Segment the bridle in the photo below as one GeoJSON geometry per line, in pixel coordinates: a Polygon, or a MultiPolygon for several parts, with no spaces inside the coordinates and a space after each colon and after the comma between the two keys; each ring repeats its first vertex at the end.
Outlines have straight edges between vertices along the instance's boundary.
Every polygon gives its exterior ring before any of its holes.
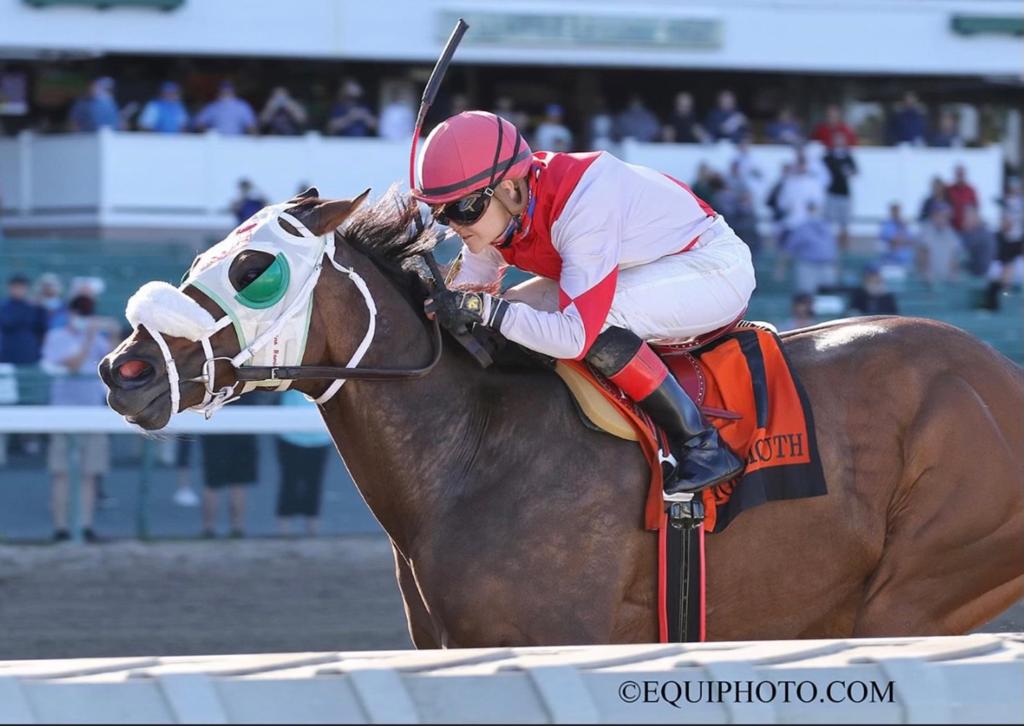
{"type": "MultiPolygon", "coordinates": [[[[227,312],[199,339],[205,357],[200,376],[182,379],[164,336],[160,331],[141,323],[160,349],[168,376],[173,414],[180,411],[180,382],[204,383],[205,389],[203,401],[188,409],[210,417],[223,406],[257,387],[270,387],[279,391],[287,389],[294,380],[333,380],[331,384],[314,402],[321,406],[332,398],[347,380],[379,381],[416,379],[427,375],[439,362],[443,353],[443,339],[438,321],[430,323],[432,355],[426,366],[411,368],[359,368],[358,364],[369,349],[375,337],[377,308],[372,295],[364,280],[353,268],[343,266],[334,260],[334,245],[329,244],[301,293],[255,340],[233,357],[214,355],[211,338],[233,322],[227,312]],[[366,304],[369,315],[368,330],[346,366],[244,366],[245,362],[277,335],[305,305],[313,294],[325,257],[335,269],[346,275],[360,292],[366,304]],[[228,361],[235,370],[236,383],[218,389],[216,385],[216,365],[217,361],[228,361]]],[[[431,272],[435,289],[444,287],[444,279],[430,251],[422,254],[431,272]]],[[[327,233],[333,242],[334,231],[327,233]]]]}

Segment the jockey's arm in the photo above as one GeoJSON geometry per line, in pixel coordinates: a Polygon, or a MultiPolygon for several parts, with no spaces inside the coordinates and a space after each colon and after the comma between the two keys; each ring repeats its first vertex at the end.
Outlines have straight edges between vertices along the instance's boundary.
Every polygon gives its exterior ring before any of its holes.
{"type": "Polygon", "coordinates": [[[582,359],[604,326],[615,293],[620,255],[621,219],[616,202],[598,194],[576,203],[571,199],[552,229],[552,243],[562,257],[562,268],[559,280],[559,312],[538,311],[523,303],[509,303],[500,325],[500,331],[505,337],[540,353],[561,359],[582,359]]]}
{"type": "Polygon", "coordinates": [[[489,247],[478,253],[473,252],[463,243],[461,254],[457,257],[459,268],[451,282],[452,289],[484,289],[492,287],[501,277],[502,270],[506,265],[499,251],[493,247],[489,247]]]}

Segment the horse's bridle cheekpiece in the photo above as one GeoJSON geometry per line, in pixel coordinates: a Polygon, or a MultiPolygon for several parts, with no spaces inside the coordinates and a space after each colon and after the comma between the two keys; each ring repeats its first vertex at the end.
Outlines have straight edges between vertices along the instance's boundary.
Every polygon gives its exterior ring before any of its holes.
{"type": "Polygon", "coordinates": [[[442,336],[437,321],[432,324],[432,359],[425,367],[409,369],[356,368],[374,340],[377,309],[366,283],[354,270],[335,261],[335,230],[316,236],[286,210],[288,202],[262,209],[215,246],[198,257],[178,289],[163,282],[151,282],[141,288],[128,302],[126,316],[134,328],[144,327],[159,347],[167,369],[172,413],[180,412],[180,375],[164,336],[181,337],[202,344],[205,356],[201,375],[183,381],[205,384],[204,401],[189,409],[209,417],[227,403],[258,387],[286,391],[294,380],[334,380],[314,402],[321,405],[331,399],[348,379],[389,380],[417,378],[427,374],[439,361],[442,353],[442,336]],[[315,291],[325,260],[351,280],[363,297],[369,313],[368,328],[347,366],[302,366],[315,291]],[[262,251],[275,257],[273,263],[241,291],[236,290],[228,276],[232,261],[243,251],[262,251]],[[214,356],[210,338],[227,326],[233,326],[241,352],[232,357],[214,356]],[[215,380],[217,360],[228,360],[235,370],[237,383],[217,389],[215,380]],[[218,320],[183,291],[190,286],[200,291],[224,313],[218,320]],[[294,232],[280,225],[283,220],[294,232]]]}

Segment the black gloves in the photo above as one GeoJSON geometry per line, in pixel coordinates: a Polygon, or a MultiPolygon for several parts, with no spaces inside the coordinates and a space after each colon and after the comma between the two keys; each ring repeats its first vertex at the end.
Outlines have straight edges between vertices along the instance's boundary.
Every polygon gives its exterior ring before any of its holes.
{"type": "Polygon", "coordinates": [[[442,326],[454,333],[461,334],[468,333],[472,325],[483,325],[500,331],[500,325],[509,303],[503,299],[495,297],[487,293],[444,290],[435,293],[432,299],[427,300],[424,308],[427,313],[433,313],[442,326]]]}

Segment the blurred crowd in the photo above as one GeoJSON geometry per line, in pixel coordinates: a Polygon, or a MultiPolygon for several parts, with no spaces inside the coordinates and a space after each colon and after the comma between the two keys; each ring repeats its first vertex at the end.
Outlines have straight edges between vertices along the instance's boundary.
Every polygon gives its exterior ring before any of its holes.
{"type": "MultiPolygon", "coordinates": [[[[929,189],[921,190],[921,207],[910,216],[894,201],[873,239],[851,243],[852,180],[857,174],[856,137],[833,107],[831,114],[814,132],[814,140],[822,142],[824,152],[814,157],[806,143],[793,143],[793,158],[770,177],[753,163],[747,138],[735,142],[735,155],[725,170],[701,163],[690,188],[720,212],[749,246],[756,259],[769,249],[774,253],[774,271],[760,270],[778,280],[792,279],[795,328],[810,322],[804,313],[817,294],[837,294],[846,300],[845,308],[831,311],[838,314],[897,314],[897,299],[887,288],[887,281],[917,279],[929,290],[941,291],[944,285],[967,276],[984,282],[984,289],[975,306],[991,311],[999,310],[1002,294],[1021,273],[1021,249],[1024,236],[1024,202],[1020,176],[1008,175],[1002,195],[997,200],[998,217],[989,220],[982,217],[978,195],[963,165],[955,165],[949,178],[934,177],[929,189]],[[841,280],[842,261],[848,252],[867,259],[859,287],[841,280]],[[760,223],[754,189],[766,189],[764,200],[770,213],[770,224],[760,223]]],[[[778,133],[796,133],[791,127],[778,133]]]]}
{"type": "MultiPolygon", "coordinates": [[[[733,90],[722,89],[708,108],[699,108],[691,92],[676,92],[671,108],[659,113],[642,94],[633,94],[617,109],[600,96],[590,100],[587,108],[567,108],[558,102],[536,103],[521,108],[507,94],[484,100],[461,92],[442,99],[444,116],[472,108],[487,107],[519,126],[537,148],[568,151],[607,148],[627,138],[643,142],[710,143],[722,140],[791,145],[814,139],[831,146],[838,133],[849,147],[859,144],[958,147],[982,143],[978,110],[968,104],[946,104],[928,107],[911,91],[892,103],[851,104],[858,108],[856,123],[844,118],[843,108],[835,103],[826,107],[820,118],[801,118],[792,106],[783,105],[770,117],[750,118],[733,90]]],[[[390,82],[368,91],[356,77],[343,78],[332,93],[322,82],[304,84],[300,90],[283,85],[261,87],[250,82],[242,95],[229,77],[222,77],[213,95],[200,86],[187,95],[180,82],[170,79],[154,84],[148,98],[120,101],[115,77],[97,77],[71,105],[64,124],[39,130],[91,132],[103,128],[176,134],[212,130],[224,135],[295,135],[310,131],[342,137],[375,137],[406,141],[413,131],[418,98],[411,81],[390,82]]]]}

